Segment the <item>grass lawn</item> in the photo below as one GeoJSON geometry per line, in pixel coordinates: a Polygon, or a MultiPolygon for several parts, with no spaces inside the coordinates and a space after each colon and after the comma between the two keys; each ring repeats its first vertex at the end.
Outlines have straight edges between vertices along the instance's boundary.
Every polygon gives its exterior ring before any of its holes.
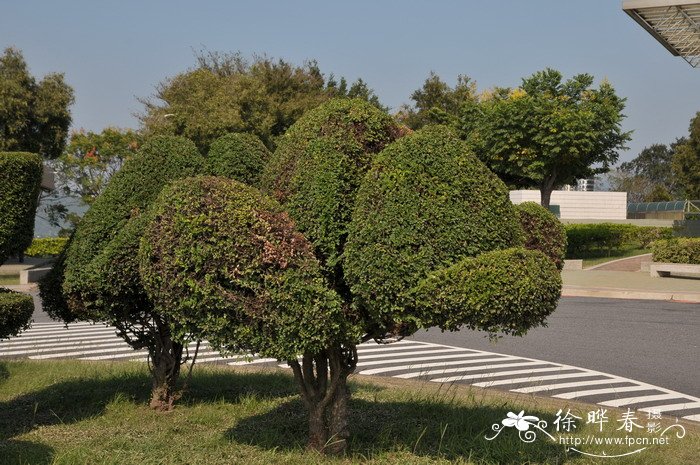
{"type": "MultiPolygon", "coordinates": [[[[671,438],[670,445],[652,446],[637,455],[601,459],[582,456],[548,440],[541,432],[530,445],[519,440],[515,428],[504,429],[494,441],[486,441],[483,435],[494,435],[490,425],[500,422],[510,410],[535,415],[551,423],[558,409],[564,407],[585,419],[589,405],[459,386],[440,386],[435,383],[356,377],[352,383],[352,439],[347,457],[327,458],[304,450],[306,436],[305,413],[288,372],[273,370],[230,369],[226,367],[196,367],[190,389],[173,412],[157,413],[147,407],[149,380],[143,364],[133,362],[95,363],[68,361],[0,361],[0,463],[5,464],[245,464],[370,463],[393,464],[464,463],[484,464],[561,463],[584,464],[695,464],[700,456],[700,427],[684,422],[688,434],[682,439],[671,438]]],[[[580,424],[576,435],[597,434],[598,426],[580,424]]],[[[612,416],[612,424],[605,434],[622,437],[612,416]]],[[[608,454],[631,450],[625,447],[605,446],[608,454]]],[[[602,449],[581,445],[583,452],[600,453],[602,449]]],[[[664,425],[674,422],[664,418],[664,425]]]]}
{"type": "Polygon", "coordinates": [[[14,274],[16,275],[0,275],[0,285],[14,285],[19,284],[19,274],[14,274]]]}
{"type": "Polygon", "coordinates": [[[609,252],[603,249],[592,250],[581,256],[571,258],[583,259],[583,267],[585,268],[621,258],[626,258],[651,253],[651,248],[642,248],[637,244],[630,244],[609,252]]]}

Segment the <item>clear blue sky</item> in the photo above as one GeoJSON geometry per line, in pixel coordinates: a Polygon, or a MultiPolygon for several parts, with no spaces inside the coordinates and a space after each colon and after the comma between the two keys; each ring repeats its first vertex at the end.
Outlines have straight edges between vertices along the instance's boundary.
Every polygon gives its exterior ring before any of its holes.
{"type": "Polygon", "coordinates": [[[263,53],[297,63],[316,58],[323,72],[366,80],[386,105],[395,108],[409,100],[410,92],[420,86],[431,69],[452,84],[460,72],[476,80],[481,90],[495,85],[516,86],[522,77],[545,67],[557,68],[567,76],[581,72],[592,73],[597,79],[608,78],[627,101],[625,129],[635,130],[629,152],[622,154],[621,160],[630,159],[645,146],[655,142],[669,142],[686,133],[690,118],[700,109],[700,71],[671,55],[622,11],[619,0],[401,1],[388,0],[360,1],[185,1],[125,0],[120,2],[4,0],[0,17],[0,47],[15,46],[23,51],[34,75],[62,71],[77,93],[73,111],[74,127],[99,130],[106,126],[137,127],[133,114],[142,108],[135,98],[149,96],[157,83],[194,65],[193,49],[263,53]]]}

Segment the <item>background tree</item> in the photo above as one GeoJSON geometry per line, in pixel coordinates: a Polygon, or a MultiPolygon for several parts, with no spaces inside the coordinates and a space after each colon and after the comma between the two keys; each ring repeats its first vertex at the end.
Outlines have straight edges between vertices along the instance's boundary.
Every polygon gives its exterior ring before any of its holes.
{"type": "Polygon", "coordinates": [[[700,198],[700,112],[690,121],[689,136],[685,143],[679,143],[676,147],[672,162],[672,169],[677,181],[679,193],[687,199],[695,200],[700,198]]]}
{"type": "Polygon", "coordinates": [[[576,179],[585,178],[608,171],[618,158],[618,152],[630,138],[630,133],[621,130],[625,100],[617,96],[613,88],[606,80],[596,89],[592,89],[593,77],[584,73],[565,81],[558,71],[547,69],[524,79],[519,89],[497,89],[481,101],[477,112],[469,105],[458,126],[464,130],[463,135],[472,145],[481,159],[509,185],[517,188],[536,187],[541,191],[541,204],[548,208],[552,191],[558,186],[574,183],[576,179]]]}
{"type": "Polygon", "coordinates": [[[67,205],[71,200],[81,206],[90,206],[104,189],[113,174],[119,170],[125,161],[136,153],[143,140],[142,136],[134,130],[109,127],[98,133],[82,130],[72,132],[67,146],[60,157],[51,161],[50,166],[54,170],[56,188],[42,197],[43,213],[44,217],[53,227],[69,226],[63,228],[61,233],[66,234],[73,230],[79,221],[81,216],[76,209],[69,209],[67,205]]]}
{"type": "Polygon", "coordinates": [[[378,99],[363,81],[359,80],[348,88],[347,84],[342,78],[340,84],[331,76],[327,82],[315,61],[310,61],[299,67],[285,61],[256,55],[250,62],[240,55],[211,52],[203,52],[196,55],[198,63],[196,67],[160,83],[153,98],[141,100],[146,108],[140,119],[146,134],[169,134],[182,135],[193,140],[202,151],[206,152],[213,140],[228,133],[250,133],[256,135],[269,148],[274,148],[276,139],[306,111],[333,97],[362,97],[378,105],[378,99]]]}
{"type": "Polygon", "coordinates": [[[464,105],[476,101],[476,83],[464,75],[459,75],[455,86],[451,87],[446,83],[435,73],[431,71],[421,88],[414,91],[411,95],[412,105],[403,105],[397,115],[397,120],[414,130],[429,124],[456,124],[464,105]]]}
{"type": "Polygon", "coordinates": [[[35,154],[20,152],[0,152],[0,264],[4,263],[10,255],[21,254],[31,243],[33,236],[35,216],[40,190],[42,174],[42,158],[35,154]]]}
{"type": "Polygon", "coordinates": [[[31,75],[21,52],[13,48],[6,48],[0,59],[0,151],[24,151],[37,153],[48,159],[55,158],[62,154],[71,120],[69,108],[74,101],[73,89],[65,83],[63,74],[53,73],[47,75],[39,82],[31,75]]]}

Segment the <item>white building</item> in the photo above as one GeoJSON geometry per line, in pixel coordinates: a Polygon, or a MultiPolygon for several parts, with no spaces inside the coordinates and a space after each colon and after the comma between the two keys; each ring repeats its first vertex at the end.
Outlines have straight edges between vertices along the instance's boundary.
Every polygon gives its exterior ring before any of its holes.
{"type": "MultiPolygon", "coordinates": [[[[560,220],[580,220],[584,219],[605,220],[625,220],[627,216],[627,192],[586,191],[570,191],[556,190],[551,193],[550,206],[558,205],[560,212],[560,220]]],[[[515,204],[530,201],[540,203],[541,199],[539,190],[517,190],[510,192],[510,200],[515,204]]]]}

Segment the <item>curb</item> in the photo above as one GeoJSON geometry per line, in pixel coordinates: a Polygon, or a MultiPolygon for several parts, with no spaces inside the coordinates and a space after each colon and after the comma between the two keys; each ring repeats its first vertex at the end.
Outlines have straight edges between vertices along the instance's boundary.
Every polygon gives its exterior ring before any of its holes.
{"type": "Polygon", "coordinates": [[[565,285],[562,289],[562,297],[591,297],[610,298],[640,300],[652,300],[671,301],[691,303],[700,303],[700,293],[695,292],[671,291],[647,291],[630,289],[614,288],[593,288],[565,285]]]}

